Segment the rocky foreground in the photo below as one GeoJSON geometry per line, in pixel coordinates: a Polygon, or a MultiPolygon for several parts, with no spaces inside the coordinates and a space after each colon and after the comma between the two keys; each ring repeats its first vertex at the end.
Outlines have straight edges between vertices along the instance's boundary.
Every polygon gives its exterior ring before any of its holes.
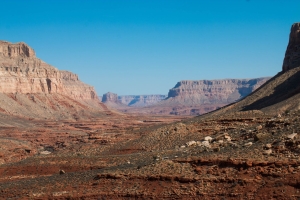
{"type": "Polygon", "coordinates": [[[292,113],[280,116],[264,116],[257,112],[244,117],[208,119],[195,118],[168,125],[147,126],[147,120],[143,120],[142,126],[137,123],[133,126],[128,117],[123,123],[111,121],[107,126],[104,121],[96,121],[76,123],[64,122],[40,122],[35,129],[27,128],[17,131],[16,129],[2,130],[0,134],[4,136],[3,143],[18,144],[6,154],[2,155],[2,159],[9,162],[0,166],[1,179],[0,180],[0,198],[61,199],[75,199],[79,198],[92,199],[98,198],[119,199],[135,198],[139,199],[156,198],[179,198],[192,199],[196,198],[217,199],[267,199],[294,199],[300,197],[299,189],[300,161],[300,136],[294,131],[300,128],[299,113],[292,113]],[[32,150],[27,146],[35,144],[44,147],[37,150],[32,150]],[[131,126],[124,129],[120,131],[123,125],[131,126]],[[21,162],[14,162],[21,157],[21,162]],[[16,156],[8,158],[8,154],[16,156]]]}

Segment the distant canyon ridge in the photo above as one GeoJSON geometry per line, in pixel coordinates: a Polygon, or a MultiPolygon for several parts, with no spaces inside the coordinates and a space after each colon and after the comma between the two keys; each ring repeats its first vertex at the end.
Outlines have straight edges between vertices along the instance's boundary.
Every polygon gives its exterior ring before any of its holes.
{"type": "Polygon", "coordinates": [[[159,102],[167,98],[167,95],[126,95],[118,96],[118,95],[114,93],[109,92],[105,94],[104,93],[103,97],[99,97],[101,98],[103,103],[107,104],[108,106],[115,107],[115,108],[127,106],[134,107],[145,107],[149,106],[154,105],[159,102]]]}
{"type": "Polygon", "coordinates": [[[242,79],[232,79],[210,80],[184,80],[177,83],[174,88],[170,89],[168,95],[137,95],[119,96],[116,94],[109,92],[103,95],[102,102],[108,106],[124,112],[136,112],[156,114],[190,115],[197,115],[206,113],[214,110],[234,102],[245,97],[254,91],[266,82],[271,77],[262,77],[264,78],[242,79]]]}

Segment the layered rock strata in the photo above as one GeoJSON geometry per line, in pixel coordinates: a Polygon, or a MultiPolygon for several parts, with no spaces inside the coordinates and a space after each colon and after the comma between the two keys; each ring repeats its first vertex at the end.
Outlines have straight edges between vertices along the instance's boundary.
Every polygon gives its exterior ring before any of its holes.
{"type": "Polygon", "coordinates": [[[97,99],[96,97],[94,88],[88,85],[83,83],[79,80],[77,75],[67,71],[61,71],[37,58],[36,58],[34,50],[24,43],[19,43],[13,44],[8,42],[0,41],[0,92],[5,93],[49,93],[47,94],[55,93],[67,95],[75,99],[97,99]]]}
{"type": "Polygon", "coordinates": [[[116,104],[120,103],[118,100],[118,95],[114,93],[109,92],[105,94],[103,94],[102,98],[102,102],[105,103],[110,103],[108,102],[112,103],[116,103],[116,104]]]}
{"type": "Polygon", "coordinates": [[[289,41],[285,55],[282,68],[283,72],[293,68],[298,67],[300,66],[300,23],[294,23],[291,28],[290,36],[289,37],[289,41]]]}
{"type": "Polygon", "coordinates": [[[234,79],[212,80],[196,80],[198,81],[187,80],[181,81],[176,84],[174,88],[170,89],[167,98],[148,108],[143,110],[144,113],[159,114],[184,115],[198,115],[206,113],[217,109],[234,102],[246,96],[258,88],[266,82],[270,78],[266,77],[267,78],[243,79],[234,79]]]}
{"type": "Polygon", "coordinates": [[[169,90],[168,97],[166,101],[160,102],[163,103],[172,104],[191,105],[214,104],[228,104],[246,96],[255,90],[267,81],[270,78],[257,78],[253,79],[234,79],[212,80],[199,80],[195,81],[187,80],[181,81],[176,84],[175,87],[169,90]]]}
{"type": "Polygon", "coordinates": [[[5,112],[22,116],[24,115],[34,117],[46,115],[49,117],[54,112],[58,112],[59,108],[66,107],[66,109],[62,109],[61,112],[69,113],[70,116],[75,115],[80,109],[88,109],[89,106],[97,109],[101,109],[96,93],[93,87],[84,83],[79,80],[77,75],[67,71],[61,71],[37,58],[33,49],[26,44],[22,42],[14,44],[4,41],[0,41],[0,101],[2,101],[1,109],[5,112]],[[41,112],[35,110],[33,114],[32,111],[40,107],[29,104],[40,102],[41,112]],[[68,108],[75,108],[72,112],[68,112],[68,108]],[[17,105],[13,107],[8,105],[14,105],[17,101],[17,105]],[[27,104],[27,108],[23,107],[27,104]],[[18,110],[15,109],[19,106],[18,110]]]}

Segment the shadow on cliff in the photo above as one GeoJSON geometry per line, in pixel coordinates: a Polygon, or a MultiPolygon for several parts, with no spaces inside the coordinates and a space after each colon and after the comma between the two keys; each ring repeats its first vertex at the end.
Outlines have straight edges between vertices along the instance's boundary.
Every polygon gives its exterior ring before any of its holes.
{"type": "MultiPolygon", "coordinates": [[[[288,78],[282,83],[278,85],[273,89],[274,91],[271,95],[267,96],[264,97],[246,106],[241,110],[243,111],[254,110],[259,110],[264,108],[278,103],[288,99],[294,96],[295,95],[300,93],[300,83],[299,85],[300,79],[300,68],[299,66],[299,70],[294,74],[288,78]]],[[[283,75],[283,73],[281,72],[275,76],[264,84],[259,90],[265,90],[264,86],[266,86],[269,82],[269,84],[273,84],[271,82],[283,75]]],[[[257,91],[251,95],[255,95],[257,91]]]]}

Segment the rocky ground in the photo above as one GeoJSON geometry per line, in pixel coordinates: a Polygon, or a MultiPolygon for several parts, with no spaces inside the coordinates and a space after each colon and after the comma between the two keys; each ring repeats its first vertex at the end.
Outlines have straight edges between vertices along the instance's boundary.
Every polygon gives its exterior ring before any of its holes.
{"type": "Polygon", "coordinates": [[[256,113],[246,116],[235,116],[216,118],[203,117],[187,119],[167,125],[164,124],[181,119],[170,118],[126,116],[122,119],[109,116],[109,120],[97,120],[70,122],[31,121],[31,126],[25,125],[21,129],[22,119],[17,127],[2,127],[0,132],[1,136],[1,150],[0,183],[0,197],[14,199],[26,198],[31,199],[43,199],[47,198],[56,199],[95,199],[99,198],[114,199],[125,199],[129,198],[146,199],[172,198],[177,199],[193,199],[197,198],[214,199],[298,199],[300,195],[299,191],[300,159],[300,138],[298,132],[300,125],[299,113],[295,112],[272,116],[263,115],[256,113]]]}

